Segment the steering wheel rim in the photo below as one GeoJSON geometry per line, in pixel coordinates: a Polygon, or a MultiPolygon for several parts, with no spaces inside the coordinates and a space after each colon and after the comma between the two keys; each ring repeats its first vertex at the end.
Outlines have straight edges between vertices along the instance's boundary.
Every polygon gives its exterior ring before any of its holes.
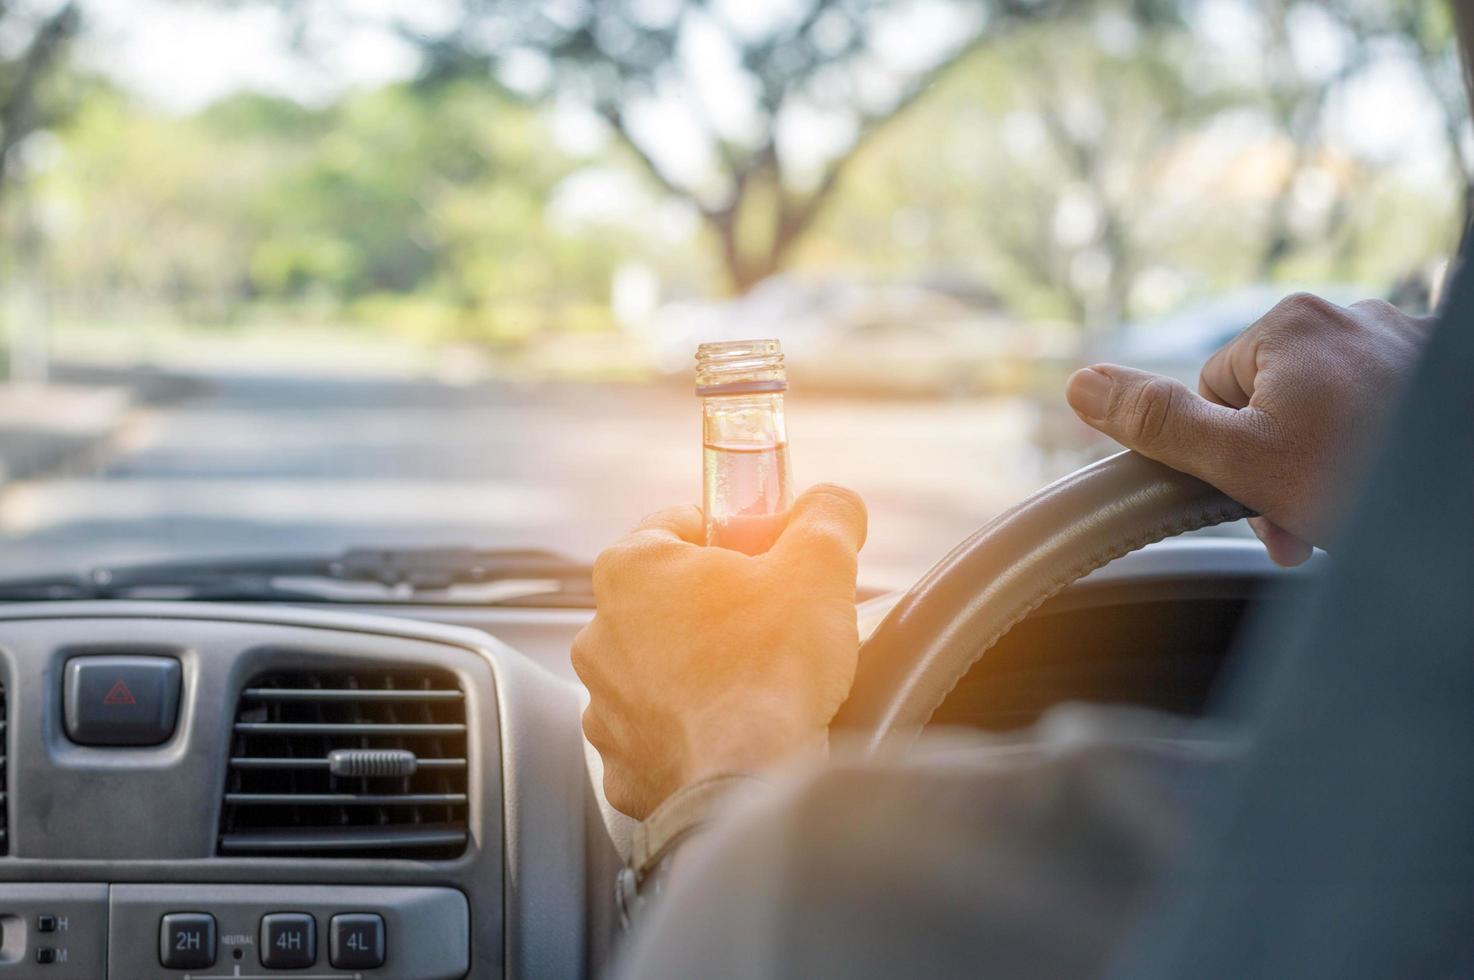
{"type": "Polygon", "coordinates": [[[1253,515],[1252,511],[1200,480],[1128,450],[1102,460],[1058,480],[982,526],[927,572],[894,606],[861,647],[852,691],[831,724],[831,730],[859,735],[868,751],[904,746],[914,739],[959,681],[1006,632],[1046,600],[1090,572],[1130,552],[1167,537],[1253,515]]]}

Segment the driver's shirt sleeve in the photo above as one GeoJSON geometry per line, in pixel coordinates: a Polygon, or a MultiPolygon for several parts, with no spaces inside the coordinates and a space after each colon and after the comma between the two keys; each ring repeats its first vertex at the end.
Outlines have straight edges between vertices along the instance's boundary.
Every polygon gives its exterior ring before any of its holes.
{"type": "Polygon", "coordinates": [[[628,940],[617,974],[627,978],[1024,977],[1098,977],[1117,943],[1137,920],[1157,881],[1191,849],[1193,814],[1204,791],[1239,754],[1237,742],[1221,731],[1142,711],[1064,705],[1022,737],[940,736],[899,760],[880,763],[835,761],[824,768],[777,779],[772,791],[726,815],[712,832],[685,845],[668,888],[628,940]]]}

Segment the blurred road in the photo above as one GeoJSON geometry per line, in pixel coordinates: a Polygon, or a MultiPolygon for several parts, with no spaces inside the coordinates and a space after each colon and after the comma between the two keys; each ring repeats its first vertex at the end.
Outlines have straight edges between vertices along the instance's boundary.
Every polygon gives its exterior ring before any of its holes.
{"type": "MultiPolygon", "coordinates": [[[[547,546],[587,559],[653,508],[700,499],[700,434],[698,401],[679,387],[478,384],[458,387],[417,380],[216,373],[202,376],[173,399],[134,409],[107,448],[57,474],[10,484],[0,491],[0,573],[14,575],[169,556],[324,551],[355,545],[547,546]]],[[[1037,410],[1017,401],[905,402],[806,398],[800,391],[789,398],[792,457],[800,486],[826,479],[859,489],[871,507],[871,534],[863,557],[862,580],[876,586],[906,585],[977,525],[1063,469],[1033,449],[1037,410]]]]}

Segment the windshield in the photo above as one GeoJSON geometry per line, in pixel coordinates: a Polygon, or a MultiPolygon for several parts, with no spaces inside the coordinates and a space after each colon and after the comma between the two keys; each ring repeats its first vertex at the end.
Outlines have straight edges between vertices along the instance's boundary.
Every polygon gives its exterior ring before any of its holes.
{"type": "Polygon", "coordinates": [[[337,554],[361,548],[539,549],[584,563],[651,509],[701,499],[701,412],[691,384],[698,342],[777,337],[788,357],[788,443],[796,485],[829,480],[858,489],[871,508],[860,578],[871,587],[903,587],[978,525],[1049,480],[1109,450],[1063,406],[1062,379],[1082,362],[1122,360],[1193,381],[1204,358],[1288,291],[1308,288],[1341,303],[1375,295],[1426,312],[1459,235],[1474,157],[1447,5],[1184,0],[1164,3],[997,4],[972,0],[632,0],[497,4],[371,0],[41,0],[0,6],[0,283],[4,379],[0,393],[0,576],[36,576],[139,561],[337,554]]]}

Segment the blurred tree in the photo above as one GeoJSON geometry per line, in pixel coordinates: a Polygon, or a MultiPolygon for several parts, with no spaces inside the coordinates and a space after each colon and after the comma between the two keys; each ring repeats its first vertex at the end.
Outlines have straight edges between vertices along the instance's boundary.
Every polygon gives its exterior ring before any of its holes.
{"type": "Polygon", "coordinates": [[[422,39],[429,78],[496,72],[507,84],[529,94],[572,95],[594,110],[667,193],[693,204],[716,241],[732,287],[739,292],[779,269],[832,194],[842,173],[876,131],[922,96],[965,52],[1013,21],[1053,16],[1070,5],[1054,0],[929,0],[809,0],[782,11],[730,0],[582,0],[553,4],[500,0],[459,0],[460,13],[451,27],[422,39]]]}
{"type": "Polygon", "coordinates": [[[265,232],[251,258],[252,281],[263,294],[282,299],[308,298],[324,291],[337,302],[355,302],[368,297],[419,294],[468,317],[483,317],[499,306],[524,310],[554,297],[589,300],[604,296],[617,254],[607,254],[595,272],[585,264],[594,245],[573,247],[542,216],[551,192],[573,167],[555,148],[536,113],[483,84],[450,79],[433,83],[397,84],[353,95],[323,113],[305,140],[291,139],[297,157],[251,196],[254,223],[265,232]]]}
{"type": "Polygon", "coordinates": [[[1226,92],[1211,86],[1189,84],[1193,55],[1179,22],[1146,23],[1122,22],[1116,14],[1029,31],[1004,49],[1013,91],[1025,119],[1038,126],[1038,158],[1034,167],[1019,169],[1015,186],[1044,212],[1036,219],[999,223],[998,243],[1023,272],[1031,272],[1068,301],[1071,316],[1088,329],[1120,322],[1131,313],[1132,287],[1151,259],[1149,213],[1161,201],[1164,157],[1180,147],[1182,139],[1229,102],[1226,92]]]}
{"type": "Polygon", "coordinates": [[[5,40],[0,59],[0,195],[4,192],[14,171],[17,148],[34,132],[51,124],[55,120],[56,107],[43,98],[46,81],[63,58],[68,43],[78,31],[81,18],[77,3],[72,0],[60,4],[36,5],[0,0],[0,34],[5,40]]]}
{"type": "MultiPolygon", "coordinates": [[[[1366,68],[1373,56],[1370,31],[1353,10],[1329,4],[1316,8],[1313,15],[1328,18],[1339,33],[1339,56],[1328,66],[1308,66],[1296,43],[1306,29],[1326,31],[1326,25],[1296,23],[1296,14],[1306,16],[1311,7],[1293,0],[1262,0],[1260,15],[1265,78],[1263,97],[1289,147],[1289,159],[1283,168],[1269,206],[1257,270],[1259,277],[1271,278],[1305,237],[1297,226],[1295,199],[1305,180],[1314,180],[1325,155],[1324,125],[1328,106],[1344,84],[1366,68]]],[[[1326,218],[1314,232],[1319,241],[1334,237],[1350,213],[1347,181],[1322,181],[1330,198],[1320,209],[1326,218]]]]}
{"type": "MultiPolygon", "coordinates": [[[[1363,244],[1352,228],[1354,217],[1362,212],[1369,175],[1386,162],[1364,157],[1355,161],[1355,171],[1327,180],[1328,147],[1325,130],[1328,112],[1347,87],[1374,68],[1403,59],[1420,79],[1440,122],[1451,173],[1460,191],[1464,222],[1447,226],[1454,236],[1473,213],[1474,159],[1470,153],[1468,104],[1450,4],[1403,0],[1369,4],[1361,0],[1309,3],[1302,0],[1264,0],[1258,5],[1265,74],[1262,95],[1292,150],[1270,206],[1258,267],[1259,276],[1272,279],[1301,250],[1333,241],[1342,252],[1343,264],[1355,261],[1350,251],[1363,244]],[[1295,205],[1310,185],[1321,189],[1308,195],[1323,197],[1320,221],[1306,222],[1295,205]],[[1332,52],[1309,53],[1318,45],[1332,52]]],[[[1398,274],[1415,280],[1423,275],[1412,262],[1398,274]]]]}
{"type": "Polygon", "coordinates": [[[219,130],[194,120],[143,111],[127,93],[101,83],[93,85],[75,113],[56,129],[58,144],[49,166],[35,177],[32,188],[39,206],[56,215],[52,258],[53,278],[67,311],[95,315],[155,314],[162,308],[195,321],[226,319],[248,289],[249,257],[264,230],[251,221],[247,208],[253,189],[272,179],[290,155],[287,148],[242,128],[226,140],[218,137],[219,130]]]}
{"type": "MultiPolygon", "coordinates": [[[[1227,38],[1220,22],[1127,21],[1107,10],[1015,30],[973,54],[913,112],[886,130],[848,171],[838,197],[795,258],[809,268],[849,267],[919,277],[949,269],[991,286],[1017,315],[1067,319],[1090,331],[1161,313],[1193,296],[1279,279],[1294,283],[1359,282],[1382,287],[1447,255],[1458,226],[1448,208],[1448,184],[1427,180],[1426,143],[1357,142],[1367,128],[1346,115],[1328,126],[1326,100],[1346,112],[1345,91],[1390,65],[1405,67],[1406,42],[1365,24],[1349,37],[1338,18],[1290,27],[1318,40],[1320,65],[1301,64],[1294,97],[1276,89],[1280,76],[1265,70],[1274,46],[1259,43],[1266,7],[1240,7],[1239,33],[1227,38]],[[1314,115],[1296,137],[1288,126],[1298,104],[1314,115]],[[1333,90],[1324,94],[1304,80],[1317,77],[1333,90]],[[1273,250],[1278,258],[1267,271],[1263,257],[1273,250]]],[[[1302,4],[1297,16],[1328,17],[1326,8],[1302,4]]]]}
{"type": "Polygon", "coordinates": [[[1451,166],[1464,190],[1464,226],[1474,219],[1474,157],[1470,148],[1469,91],[1457,41],[1452,4],[1428,2],[1424,0],[1393,0],[1372,9],[1381,15],[1378,25],[1383,33],[1410,45],[1420,76],[1442,115],[1444,136],[1451,166]]]}
{"type": "Polygon", "coordinates": [[[58,133],[58,151],[36,185],[49,210],[66,217],[57,230],[55,279],[70,312],[86,317],[167,311],[193,323],[226,322],[251,311],[412,322],[420,332],[510,336],[563,325],[563,307],[605,304],[612,272],[639,244],[559,229],[543,215],[552,192],[575,166],[555,149],[540,114],[482,84],[462,80],[435,85],[395,84],[358,92],[322,109],[263,94],[237,93],[188,117],[145,110],[125,93],[99,84],[58,133]]]}
{"type": "MultiPolygon", "coordinates": [[[[1371,9],[1360,0],[1201,5],[1184,0],[1110,0],[1053,8],[1049,0],[978,5],[962,16],[951,0],[811,0],[816,6],[751,11],[732,0],[571,0],[558,6],[442,0],[459,14],[418,42],[429,52],[418,80],[351,92],[322,108],[244,92],[183,118],[146,109],[125,92],[94,81],[33,174],[56,232],[55,281],[94,316],[162,306],[197,322],[282,314],[373,320],[504,339],[548,328],[607,325],[614,272],[635,265],[704,293],[723,270],[736,288],[791,263],[848,275],[960,273],[984,284],[1016,314],[1066,319],[1090,329],[1159,311],[1188,295],[1272,277],[1390,279],[1446,250],[1444,225],[1427,233],[1441,187],[1397,185],[1399,148],[1382,146],[1362,160],[1326,119],[1362,65],[1406,64],[1407,31],[1421,30],[1429,79],[1457,78],[1446,21],[1371,9]],[[1240,10],[1239,33],[1192,20],[1196,9],[1240,10]],[[721,249],[689,248],[703,223],[721,249]],[[657,176],[646,191],[631,155],[657,176]],[[1313,39],[1310,62],[1295,39],[1313,39]]],[[[1450,114],[1450,151],[1461,162],[1466,120],[1450,114]]]]}
{"type": "Polygon", "coordinates": [[[5,241],[6,277],[11,281],[5,295],[8,319],[5,371],[9,379],[44,382],[49,374],[49,299],[46,280],[44,236],[36,217],[24,200],[10,202],[10,192],[20,168],[21,150],[35,132],[51,124],[65,104],[49,87],[81,20],[75,0],[38,5],[12,0],[0,0],[0,204],[6,204],[5,241]]]}
{"type": "MultiPolygon", "coordinates": [[[[901,201],[923,214],[925,240],[936,243],[926,261],[934,268],[967,255],[1016,310],[1071,320],[1088,330],[1119,322],[1135,311],[1134,294],[1173,250],[1186,253],[1189,238],[1206,226],[1197,182],[1209,177],[1200,166],[1189,184],[1182,174],[1200,128],[1234,102],[1234,93],[1207,77],[1199,49],[1181,23],[1169,18],[1144,23],[1110,11],[1020,28],[982,50],[878,147],[893,159],[898,187],[887,198],[892,209],[901,201]]],[[[852,233],[868,247],[878,247],[875,237],[852,233]]],[[[888,231],[893,238],[911,234],[905,226],[888,231]]]]}

